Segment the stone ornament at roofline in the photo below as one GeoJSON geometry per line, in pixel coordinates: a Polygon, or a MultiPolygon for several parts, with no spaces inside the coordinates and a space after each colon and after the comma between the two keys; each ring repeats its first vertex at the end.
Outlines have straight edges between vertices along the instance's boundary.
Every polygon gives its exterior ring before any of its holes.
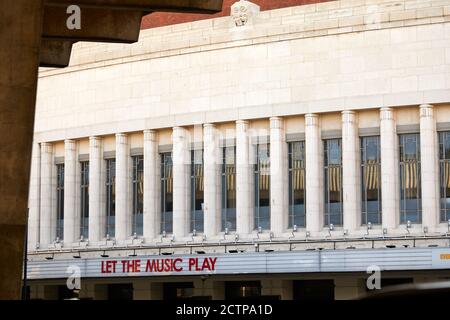
{"type": "Polygon", "coordinates": [[[246,25],[251,19],[253,15],[258,13],[260,11],[260,7],[257,5],[249,1],[245,0],[240,0],[232,5],[231,8],[231,16],[235,24],[235,26],[240,27],[246,25]]]}

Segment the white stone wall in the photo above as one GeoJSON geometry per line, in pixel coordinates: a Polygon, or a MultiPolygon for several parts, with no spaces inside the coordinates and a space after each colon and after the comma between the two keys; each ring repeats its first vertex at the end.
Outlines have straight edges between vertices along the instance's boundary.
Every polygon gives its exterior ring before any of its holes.
{"type": "Polygon", "coordinates": [[[449,101],[450,0],[341,1],[287,8],[259,13],[251,26],[237,27],[229,23],[231,18],[226,17],[152,29],[144,30],[138,43],[130,45],[80,43],[75,46],[71,67],[60,70],[43,70],[40,74],[37,108],[36,139],[42,141],[84,137],[92,135],[186,125],[194,123],[213,122],[340,110],[350,108],[371,108],[375,106],[419,105],[425,103],[440,103],[449,101]]]}

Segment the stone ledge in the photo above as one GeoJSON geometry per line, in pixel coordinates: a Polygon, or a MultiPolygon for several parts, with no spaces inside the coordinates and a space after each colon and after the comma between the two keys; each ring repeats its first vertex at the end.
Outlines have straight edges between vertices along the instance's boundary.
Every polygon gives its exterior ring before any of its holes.
{"type": "Polygon", "coordinates": [[[360,110],[384,107],[394,107],[417,106],[428,103],[436,105],[441,104],[447,104],[450,99],[450,92],[446,90],[428,90],[430,91],[409,92],[379,95],[380,94],[342,98],[307,101],[299,101],[287,103],[256,105],[234,109],[225,110],[213,110],[185,113],[115,122],[99,123],[92,125],[54,130],[35,132],[34,138],[35,142],[53,142],[65,139],[79,139],[99,135],[112,135],[119,131],[128,133],[142,131],[146,129],[160,129],[196,124],[234,121],[236,119],[252,119],[269,118],[273,116],[283,116],[304,115],[310,113],[324,113],[356,109],[360,110]]]}

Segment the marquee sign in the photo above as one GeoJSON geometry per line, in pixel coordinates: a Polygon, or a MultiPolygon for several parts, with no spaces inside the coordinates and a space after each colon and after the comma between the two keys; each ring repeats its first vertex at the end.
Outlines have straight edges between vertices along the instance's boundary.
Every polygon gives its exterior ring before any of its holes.
{"type": "Polygon", "coordinates": [[[339,250],[253,252],[249,253],[234,253],[162,256],[158,255],[127,257],[72,259],[58,259],[57,254],[53,260],[34,260],[31,255],[27,270],[29,279],[48,279],[67,278],[67,270],[75,268],[80,271],[82,277],[100,278],[105,277],[125,277],[181,275],[200,275],[215,274],[220,275],[243,274],[334,272],[366,272],[369,266],[377,266],[382,270],[417,270],[450,269],[450,248],[390,248],[339,250]]]}
{"type": "Polygon", "coordinates": [[[168,272],[175,272],[177,273],[186,270],[190,272],[208,272],[215,271],[216,262],[217,262],[218,257],[210,258],[212,257],[202,258],[194,258],[192,257],[187,259],[179,258],[153,259],[114,260],[101,261],[101,273],[105,274],[112,273],[121,273],[125,274],[136,273],[136,274],[143,273],[150,273],[154,274],[168,272]]]}

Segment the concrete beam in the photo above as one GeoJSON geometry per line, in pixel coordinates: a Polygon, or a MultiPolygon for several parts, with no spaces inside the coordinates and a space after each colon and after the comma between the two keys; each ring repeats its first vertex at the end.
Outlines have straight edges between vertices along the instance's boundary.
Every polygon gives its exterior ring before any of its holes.
{"type": "Polygon", "coordinates": [[[70,61],[71,54],[73,42],[72,41],[56,40],[50,40],[44,39],[41,41],[40,60],[40,67],[51,67],[60,68],[68,66],[70,61]]]}
{"type": "Polygon", "coordinates": [[[76,4],[82,7],[106,7],[118,9],[149,11],[175,12],[192,13],[213,13],[220,12],[222,9],[223,0],[129,0],[125,1],[121,0],[48,0],[45,5],[60,5],[67,6],[76,4]]]}
{"type": "Polygon", "coordinates": [[[36,91],[43,12],[43,0],[15,0],[13,1],[0,1],[0,48],[0,109],[0,279],[0,299],[19,299],[23,272],[24,244],[26,229],[28,195],[35,109],[36,91]]]}
{"type": "Polygon", "coordinates": [[[42,39],[53,39],[77,41],[132,43],[138,41],[141,22],[144,12],[138,11],[115,10],[106,8],[86,8],[81,11],[81,29],[68,29],[66,23],[69,16],[66,12],[66,8],[62,7],[58,7],[46,6],[44,14],[43,31],[42,39]]]}

